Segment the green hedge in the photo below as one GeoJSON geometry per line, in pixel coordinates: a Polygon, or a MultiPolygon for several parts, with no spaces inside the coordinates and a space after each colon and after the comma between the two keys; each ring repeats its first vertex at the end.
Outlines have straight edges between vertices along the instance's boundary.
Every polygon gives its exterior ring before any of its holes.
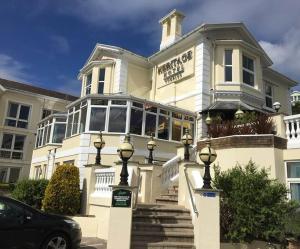
{"type": "Polygon", "coordinates": [[[43,208],[45,212],[68,215],[74,215],[79,212],[80,206],[80,199],[79,176],[79,169],[74,166],[64,165],[57,167],[57,168],[52,177],[47,188],[45,193],[45,197],[43,201],[43,208]]]}
{"type": "Polygon", "coordinates": [[[287,201],[287,190],[284,184],[279,183],[278,181],[269,179],[268,172],[264,169],[260,169],[251,161],[244,167],[238,165],[226,171],[221,172],[219,167],[215,167],[215,176],[214,183],[216,188],[223,190],[221,197],[221,205],[220,209],[221,215],[221,231],[222,239],[233,242],[250,242],[254,240],[260,240],[278,242],[283,242],[286,236],[285,229],[286,219],[295,207],[295,203],[287,201]]]}
{"type": "Polygon", "coordinates": [[[48,184],[48,180],[44,179],[39,179],[41,180],[23,180],[17,183],[12,193],[12,197],[25,203],[35,208],[40,209],[41,209],[42,203],[43,197],[44,199],[45,190],[48,184]]]}

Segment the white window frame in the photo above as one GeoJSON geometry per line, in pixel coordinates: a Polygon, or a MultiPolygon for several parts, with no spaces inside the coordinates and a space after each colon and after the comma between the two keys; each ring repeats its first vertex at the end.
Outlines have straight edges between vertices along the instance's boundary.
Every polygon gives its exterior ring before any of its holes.
{"type": "Polygon", "coordinates": [[[232,83],[233,81],[233,50],[232,48],[228,48],[224,50],[224,81],[227,82],[232,83]],[[231,67],[231,81],[227,81],[226,78],[226,69],[227,67],[231,67]],[[226,64],[226,51],[231,51],[231,64],[226,64]]]}
{"type": "Polygon", "coordinates": [[[16,101],[8,101],[6,107],[5,119],[3,120],[3,124],[4,126],[13,127],[20,129],[29,129],[30,122],[29,124],[29,122],[31,118],[32,105],[24,103],[23,103],[16,101]],[[13,104],[17,104],[18,106],[16,118],[8,116],[8,111],[11,103],[13,104]],[[29,107],[28,119],[27,120],[21,119],[19,118],[20,114],[21,106],[24,106],[29,107]],[[16,125],[14,126],[10,126],[5,124],[7,119],[11,120],[15,120],[16,121],[16,125]],[[17,127],[17,125],[18,121],[25,122],[27,123],[27,127],[25,128],[17,127]]]}
{"type": "Polygon", "coordinates": [[[18,160],[24,160],[24,148],[26,147],[26,142],[27,136],[22,134],[18,134],[6,132],[2,132],[0,138],[0,151],[5,151],[10,152],[10,158],[0,157],[1,159],[18,160]],[[12,135],[13,136],[12,140],[11,147],[10,149],[2,148],[2,146],[4,134],[12,135]],[[13,149],[15,144],[15,140],[16,136],[24,136],[24,140],[23,149],[21,150],[19,150],[13,149]],[[12,157],[13,152],[21,153],[22,156],[19,159],[13,158],[12,157]]]}
{"type": "Polygon", "coordinates": [[[253,86],[245,82],[244,81],[244,77],[243,79],[243,80],[242,80],[245,85],[246,83],[246,85],[251,87],[255,87],[256,83],[255,74],[256,68],[255,59],[253,57],[246,55],[248,54],[242,53],[242,78],[243,76],[243,71],[245,71],[253,75],[254,83],[253,81],[253,86]],[[244,67],[243,64],[243,58],[244,56],[253,61],[253,71],[252,71],[249,69],[244,67]]]}
{"type": "Polygon", "coordinates": [[[291,183],[299,183],[300,185],[300,178],[288,178],[287,168],[287,164],[290,163],[300,163],[300,161],[298,160],[290,160],[292,161],[287,161],[283,162],[285,163],[285,171],[286,185],[289,191],[287,195],[288,199],[291,200],[291,183]]]}

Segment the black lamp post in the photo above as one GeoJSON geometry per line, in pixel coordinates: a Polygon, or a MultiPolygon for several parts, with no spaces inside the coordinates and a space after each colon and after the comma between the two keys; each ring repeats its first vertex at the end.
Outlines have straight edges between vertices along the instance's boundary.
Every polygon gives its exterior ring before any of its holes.
{"type": "Polygon", "coordinates": [[[155,149],[156,145],[156,144],[153,138],[153,133],[151,133],[150,140],[147,144],[147,149],[149,150],[148,163],[149,164],[153,164],[153,150],[155,149]]]}
{"type": "Polygon", "coordinates": [[[100,152],[101,154],[101,149],[105,146],[105,142],[102,136],[102,131],[100,131],[99,137],[95,140],[94,145],[97,150],[97,153],[95,163],[97,165],[101,165],[101,157],[100,152]]]}
{"type": "Polygon", "coordinates": [[[184,154],[184,159],[185,161],[189,161],[189,156],[190,158],[189,152],[189,148],[192,143],[193,143],[193,139],[191,135],[189,133],[189,129],[187,129],[186,128],[185,133],[181,139],[181,141],[183,144],[185,149],[184,154]]]}
{"type": "Polygon", "coordinates": [[[234,113],[236,114],[234,114],[236,119],[240,119],[243,118],[244,114],[244,113],[240,108],[239,106],[239,109],[234,113]]]}
{"type": "Polygon", "coordinates": [[[217,155],[215,151],[210,145],[210,141],[209,138],[206,142],[206,147],[205,147],[200,151],[199,156],[200,160],[204,163],[205,167],[205,171],[203,179],[204,181],[203,189],[211,189],[211,181],[210,168],[210,164],[216,160],[217,155]]]}
{"type": "Polygon", "coordinates": [[[127,164],[129,159],[130,159],[134,152],[134,148],[132,144],[130,142],[130,135],[128,134],[126,134],[124,141],[119,147],[118,150],[119,156],[122,160],[122,168],[120,176],[120,181],[119,185],[129,186],[128,185],[128,173],[127,164]]]}

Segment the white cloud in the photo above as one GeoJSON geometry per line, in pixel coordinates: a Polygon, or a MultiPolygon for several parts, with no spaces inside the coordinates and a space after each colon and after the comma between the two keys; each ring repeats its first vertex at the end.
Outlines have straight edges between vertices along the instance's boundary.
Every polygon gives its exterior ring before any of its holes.
{"type": "Polygon", "coordinates": [[[53,43],[53,46],[54,44],[56,50],[61,53],[68,53],[70,50],[70,46],[68,41],[65,37],[58,35],[52,35],[50,38],[53,43]]]}
{"type": "Polygon", "coordinates": [[[8,55],[0,53],[0,77],[3,78],[18,81],[24,82],[31,78],[29,74],[26,71],[27,67],[22,63],[8,55]]]}
{"type": "Polygon", "coordinates": [[[282,38],[277,42],[260,41],[260,44],[272,59],[274,63],[274,67],[279,70],[285,73],[291,77],[294,77],[299,79],[300,73],[300,29],[293,28],[284,34],[282,38]]]}

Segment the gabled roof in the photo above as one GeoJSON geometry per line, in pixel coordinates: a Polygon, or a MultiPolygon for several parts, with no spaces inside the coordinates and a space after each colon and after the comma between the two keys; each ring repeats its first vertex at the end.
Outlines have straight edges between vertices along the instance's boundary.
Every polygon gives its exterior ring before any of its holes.
{"type": "Polygon", "coordinates": [[[70,101],[74,101],[79,98],[72,95],[46,89],[34,86],[27,84],[22,83],[10,80],[0,78],[0,87],[2,86],[3,88],[8,89],[22,91],[30,93],[38,94],[47,96],[64,100],[70,101]]]}
{"type": "Polygon", "coordinates": [[[264,68],[263,71],[263,77],[268,77],[268,75],[270,75],[280,79],[283,82],[287,82],[290,87],[294,87],[298,85],[298,82],[295,81],[286,76],[287,75],[282,74],[279,72],[269,67],[270,68],[264,68]]]}

